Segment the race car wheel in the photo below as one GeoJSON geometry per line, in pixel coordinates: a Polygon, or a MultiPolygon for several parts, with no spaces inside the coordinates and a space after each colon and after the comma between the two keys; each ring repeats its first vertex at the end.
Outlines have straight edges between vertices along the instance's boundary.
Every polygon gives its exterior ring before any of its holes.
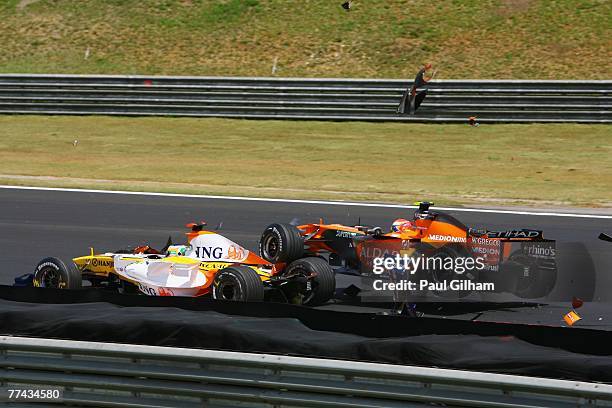
{"type": "Polygon", "coordinates": [[[428,270],[429,281],[438,285],[443,285],[448,289],[444,290],[433,290],[432,292],[437,296],[445,298],[463,298],[469,295],[473,291],[469,290],[450,290],[450,282],[453,280],[462,280],[477,281],[476,270],[467,271],[462,274],[458,274],[455,270],[442,268],[438,267],[440,262],[434,259],[438,257],[441,261],[443,267],[445,263],[445,259],[450,258],[454,259],[461,258],[468,256],[463,250],[452,245],[445,245],[435,250],[436,251],[428,258],[434,258],[432,262],[432,268],[428,270]]]}
{"type": "Polygon", "coordinates": [[[328,262],[321,258],[315,257],[307,257],[295,261],[290,264],[282,274],[288,276],[307,277],[306,284],[302,294],[301,304],[309,306],[315,306],[323,304],[330,300],[335,295],[336,283],[335,274],[328,262]]]}
{"type": "Polygon", "coordinates": [[[67,289],[79,289],[82,285],[82,277],[81,273],[72,262],[67,266],[61,259],[50,257],[40,261],[36,267],[34,273],[33,285],[37,287],[67,289]]]}
{"type": "Polygon", "coordinates": [[[252,268],[245,266],[232,266],[222,269],[216,276],[213,283],[212,296],[214,300],[239,301],[263,301],[264,297],[264,290],[262,282],[258,274],[252,268]]]}
{"type": "Polygon", "coordinates": [[[272,263],[289,263],[303,256],[304,248],[304,240],[299,230],[294,225],[276,223],[268,226],[264,231],[259,242],[259,252],[261,257],[272,263]]]}
{"type": "MultiPolygon", "coordinates": [[[[529,256],[525,255],[521,250],[517,250],[510,255],[506,264],[517,266],[518,272],[516,275],[516,284],[512,293],[521,298],[537,298],[546,296],[551,292],[556,282],[556,263],[552,261],[545,262],[529,256]]],[[[505,264],[503,269],[508,269],[505,264]]]]}

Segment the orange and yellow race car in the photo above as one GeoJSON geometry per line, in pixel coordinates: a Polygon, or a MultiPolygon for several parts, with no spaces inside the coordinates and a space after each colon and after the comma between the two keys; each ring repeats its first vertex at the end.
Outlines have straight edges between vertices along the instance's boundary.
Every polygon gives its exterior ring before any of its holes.
{"type": "MultiPolygon", "coordinates": [[[[434,203],[422,202],[411,219],[399,219],[394,221],[390,230],[385,231],[379,227],[353,226],[320,223],[294,226],[289,224],[272,224],[265,229],[260,239],[259,248],[261,257],[280,266],[305,256],[325,259],[336,272],[361,276],[372,276],[376,261],[397,255],[404,256],[448,259],[471,258],[481,263],[478,268],[472,268],[461,277],[474,282],[493,282],[496,292],[510,292],[522,298],[535,298],[547,295],[555,285],[557,272],[555,241],[543,239],[542,231],[523,229],[503,231],[476,230],[468,227],[449,214],[429,209],[434,203]]],[[[431,262],[433,266],[415,271],[418,277],[423,277],[435,283],[443,283],[457,278],[456,271],[437,266],[442,263],[431,262]]],[[[464,291],[461,296],[467,295],[469,291],[464,291]]]]}
{"type": "Polygon", "coordinates": [[[326,302],[333,296],[335,289],[335,275],[327,262],[317,257],[301,257],[290,263],[283,263],[277,266],[216,232],[204,229],[205,223],[187,225],[191,230],[187,233],[188,245],[172,245],[170,239],[164,248],[159,251],[147,246],[96,254],[92,248],[89,255],[73,258],[70,263],[51,257],[40,260],[33,273],[16,278],[16,285],[72,289],[81,288],[83,280],[88,281],[91,286],[116,290],[122,293],[140,293],[151,296],[198,296],[209,295],[218,300],[257,301],[272,299],[307,305],[315,305],[326,302]]]}

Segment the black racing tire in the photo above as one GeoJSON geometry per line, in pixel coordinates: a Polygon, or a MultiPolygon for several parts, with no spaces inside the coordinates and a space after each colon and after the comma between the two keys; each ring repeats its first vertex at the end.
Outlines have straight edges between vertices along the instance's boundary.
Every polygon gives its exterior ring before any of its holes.
{"type": "MultiPolygon", "coordinates": [[[[426,271],[430,282],[438,283],[446,282],[447,288],[452,280],[468,280],[474,282],[478,281],[478,271],[475,269],[467,271],[463,274],[459,274],[452,270],[451,271],[433,268],[426,271]]],[[[461,248],[451,244],[449,245],[444,245],[436,249],[428,258],[442,258],[443,261],[446,258],[451,258],[455,259],[460,257],[465,258],[470,256],[464,248],[461,248]]],[[[470,290],[434,290],[432,291],[436,296],[449,299],[457,299],[466,297],[473,292],[470,290]]]]}
{"type": "Polygon", "coordinates": [[[232,301],[253,302],[264,301],[264,289],[262,281],[256,271],[249,267],[245,266],[230,266],[219,271],[215,277],[213,282],[212,295],[213,299],[218,300],[232,301]]]}
{"type": "Polygon", "coordinates": [[[289,276],[294,275],[315,276],[309,280],[305,293],[303,293],[302,304],[308,306],[317,306],[325,303],[334,297],[336,286],[336,280],[334,271],[326,260],[318,257],[306,257],[295,261],[290,264],[283,273],[289,276]]]}
{"type": "Polygon", "coordinates": [[[516,264],[522,273],[517,276],[516,284],[512,293],[521,298],[528,299],[544,297],[550,293],[554,287],[556,282],[557,273],[556,262],[552,265],[544,265],[535,258],[525,255],[520,249],[512,253],[508,258],[507,264],[516,264]]]}
{"type": "Polygon", "coordinates": [[[60,259],[53,257],[49,257],[41,260],[36,267],[34,273],[33,286],[38,287],[64,289],[78,289],[82,287],[82,277],[81,273],[71,261],[68,266],[60,259]]]}
{"type": "Polygon", "coordinates": [[[276,223],[268,226],[262,234],[259,243],[259,253],[262,258],[272,263],[289,263],[302,257],[304,253],[304,240],[299,230],[295,226],[288,224],[276,223]]]}

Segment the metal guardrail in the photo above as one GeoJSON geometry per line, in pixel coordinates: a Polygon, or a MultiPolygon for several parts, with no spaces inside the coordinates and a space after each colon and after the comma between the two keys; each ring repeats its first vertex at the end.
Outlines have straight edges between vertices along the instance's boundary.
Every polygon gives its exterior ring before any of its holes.
{"type": "Polygon", "coordinates": [[[538,81],[516,80],[444,80],[432,81],[428,95],[415,116],[399,115],[395,112],[404,90],[410,85],[410,81],[398,80],[199,77],[94,76],[2,74],[0,78],[0,113],[35,114],[69,114],[138,115],[296,119],[440,122],[465,122],[469,116],[477,116],[480,122],[571,122],[612,123],[612,81],[538,81]]]}
{"type": "MultiPolygon", "coordinates": [[[[543,407],[612,406],[612,385],[453,370],[344,361],[204,350],[0,336],[0,389],[35,387],[60,389],[63,393],[61,399],[49,402],[81,406],[130,407],[221,407],[238,406],[261,407],[395,407],[430,405],[473,407],[543,407]]],[[[0,402],[9,400],[5,394],[0,396],[0,402]]]]}

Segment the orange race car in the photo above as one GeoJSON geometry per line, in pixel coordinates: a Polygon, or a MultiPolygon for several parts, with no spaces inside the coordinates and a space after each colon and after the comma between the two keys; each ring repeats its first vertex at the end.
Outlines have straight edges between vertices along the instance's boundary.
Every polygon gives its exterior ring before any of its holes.
{"type": "MultiPolygon", "coordinates": [[[[534,298],[546,296],[555,285],[557,272],[555,241],[543,239],[542,231],[526,229],[499,231],[476,230],[468,227],[455,218],[446,213],[430,210],[432,203],[422,201],[411,219],[399,219],[394,221],[390,230],[384,231],[381,227],[351,226],[319,223],[295,226],[288,224],[273,224],[267,227],[260,238],[259,249],[261,257],[280,266],[305,256],[324,258],[336,272],[361,276],[373,276],[377,260],[406,255],[415,258],[465,259],[480,262],[480,266],[463,273],[462,278],[474,282],[492,282],[496,292],[510,292],[522,298],[534,298]]],[[[457,271],[442,267],[440,263],[432,262],[433,266],[422,267],[412,272],[416,277],[440,284],[456,278],[457,271]]],[[[454,296],[466,296],[472,290],[454,291],[454,296]]],[[[433,290],[437,295],[444,296],[447,292],[443,290],[433,290]]],[[[387,278],[393,279],[392,274],[387,274],[387,278]]]]}

